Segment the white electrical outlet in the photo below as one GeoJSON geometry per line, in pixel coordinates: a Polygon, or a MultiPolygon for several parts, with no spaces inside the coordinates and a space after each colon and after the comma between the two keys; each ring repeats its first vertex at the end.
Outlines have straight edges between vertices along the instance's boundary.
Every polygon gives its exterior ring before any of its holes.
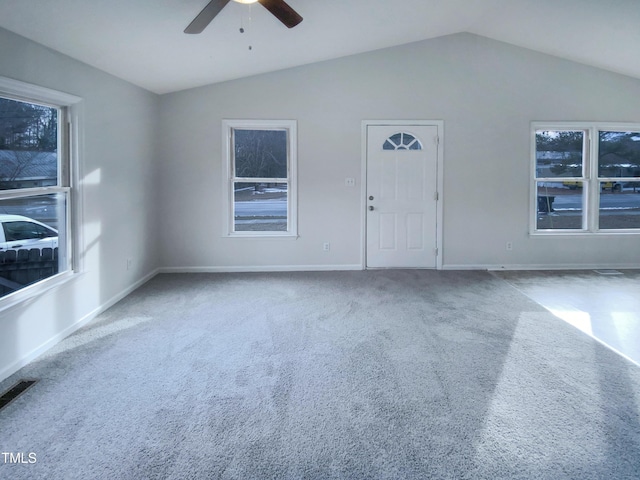
{"type": "Polygon", "coordinates": [[[355,178],[345,178],[345,186],[350,187],[354,187],[356,182],[355,183],[355,178]]]}
{"type": "Polygon", "coordinates": [[[513,243],[509,241],[510,242],[506,242],[506,250],[509,251],[513,250],[513,243]]]}
{"type": "Polygon", "coordinates": [[[324,244],[323,242],[323,251],[327,252],[330,251],[330,244],[329,242],[325,242],[324,244]]]}

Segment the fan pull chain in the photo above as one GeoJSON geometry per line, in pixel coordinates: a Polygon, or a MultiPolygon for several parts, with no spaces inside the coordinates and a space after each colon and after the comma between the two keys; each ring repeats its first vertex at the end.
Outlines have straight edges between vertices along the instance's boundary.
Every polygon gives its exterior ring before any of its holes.
{"type": "MultiPolygon", "coordinates": [[[[251,26],[252,20],[252,12],[253,4],[250,4],[249,7],[249,19],[248,17],[249,26],[251,26]]],[[[251,39],[249,39],[249,44],[248,48],[250,51],[252,50],[251,39]]]]}
{"type": "MultiPolygon", "coordinates": [[[[244,9],[241,10],[240,25],[239,31],[241,34],[245,33],[244,22],[244,9]]],[[[250,3],[249,7],[249,11],[248,20],[249,25],[248,29],[251,30],[252,14],[251,16],[253,4],[252,6],[250,3]]],[[[250,43],[247,49],[252,50],[252,46],[250,43]]]]}

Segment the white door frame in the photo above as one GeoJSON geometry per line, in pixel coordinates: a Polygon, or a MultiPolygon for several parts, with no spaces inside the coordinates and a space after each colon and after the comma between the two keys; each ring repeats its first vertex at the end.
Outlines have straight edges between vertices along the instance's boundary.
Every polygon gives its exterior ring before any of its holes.
{"type": "Polygon", "coordinates": [[[362,230],[361,231],[361,266],[364,271],[366,268],[366,245],[367,225],[366,202],[367,174],[367,130],[369,126],[402,126],[406,125],[433,126],[437,127],[439,141],[437,147],[437,185],[438,199],[437,203],[436,240],[437,255],[436,260],[436,269],[441,270],[443,266],[443,190],[444,180],[443,157],[444,133],[444,121],[440,120],[363,120],[361,128],[361,201],[360,205],[362,230]]]}

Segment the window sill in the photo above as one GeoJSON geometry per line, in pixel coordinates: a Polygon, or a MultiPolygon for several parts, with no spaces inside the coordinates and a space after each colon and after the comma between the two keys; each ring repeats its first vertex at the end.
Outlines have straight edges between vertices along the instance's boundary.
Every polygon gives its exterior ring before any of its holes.
{"type": "Polygon", "coordinates": [[[285,239],[290,239],[295,240],[299,238],[299,235],[292,233],[282,233],[272,232],[274,233],[266,232],[264,233],[250,232],[245,233],[230,233],[225,236],[225,238],[238,238],[261,239],[267,238],[272,239],[276,238],[285,239]]]}
{"type": "Polygon", "coordinates": [[[537,231],[528,233],[532,237],[552,237],[567,236],[574,237],[578,236],[595,237],[611,236],[632,235],[640,235],[640,229],[636,229],[632,230],[628,229],[629,230],[606,230],[594,232],[590,231],[582,231],[584,230],[576,231],[561,230],[551,231],[537,231]]]}
{"type": "Polygon", "coordinates": [[[8,295],[0,299],[0,314],[3,314],[7,311],[26,304],[49,293],[60,286],[80,277],[82,273],[68,271],[53,276],[32,285],[26,287],[8,295]]]}

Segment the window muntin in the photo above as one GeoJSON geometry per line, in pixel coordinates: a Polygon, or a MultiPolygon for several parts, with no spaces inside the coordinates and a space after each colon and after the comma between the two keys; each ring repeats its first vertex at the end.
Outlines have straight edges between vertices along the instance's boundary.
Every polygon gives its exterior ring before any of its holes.
{"type": "Polygon", "coordinates": [[[585,203],[584,174],[586,162],[586,132],[582,130],[539,129],[535,131],[535,159],[536,224],[535,230],[581,230],[585,227],[584,220],[585,203]]]}
{"type": "Polygon", "coordinates": [[[422,150],[422,145],[418,139],[410,133],[404,132],[399,132],[390,136],[383,144],[383,150],[422,150]]]}
{"type": "Polygon", "coordinates": [[[579,123],[553,126],[534,124],[533,173],[534,188],[533,209],[535,213],[532,230],[536,233],[558,233],[637,232],[640,227],[640,182],[640,126],[633,125],[620,128],[594,124],[579,123]]]}
{"type": "Polygon", "coordinates": [[[275,120],[271,121],[228,121],[223,122],[228,141],[226,159],[229,173],[227,182],[229,205],[228,233],[233,236],[288,236],[297,234],[296,203],[296,125],[294,121],[275,120]]]}
{"type": "Polygon", "coordinates": [[[66,108],[13,98],[0,93],[0,221],[2,225],[0,243],[0,298],[15,293],[32,284],[41,282],[56,274],[71,271],[69,237],[67,233],[70,186],[66,174],[69,170],[67,150],[62,140],[61,128],[66,108]]]}

